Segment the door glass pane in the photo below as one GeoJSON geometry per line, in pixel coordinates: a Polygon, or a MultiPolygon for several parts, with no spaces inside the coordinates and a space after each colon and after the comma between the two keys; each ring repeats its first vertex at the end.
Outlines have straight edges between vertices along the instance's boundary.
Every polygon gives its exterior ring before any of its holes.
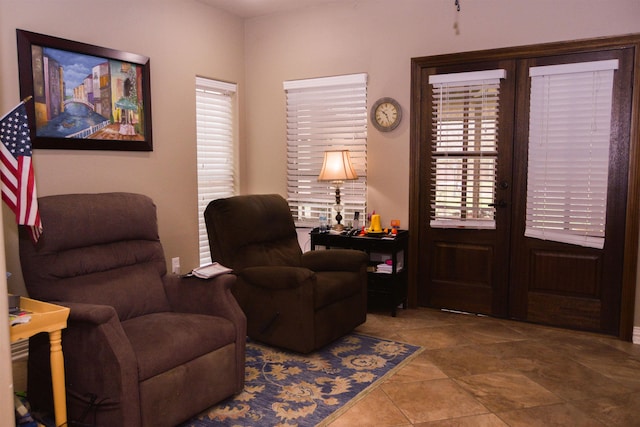
{"type": "Polygon", "coordinates": [[[605,235],[609,157],[614,70],[618,65],[616,60],[566,64],[531,68],[531,82],[528,165],[526,225],[524,236],[602,249],[604,245],[605,235]]]}
{"type": "Polygon", "coordinates": [[[446,227],[495,228],[495,214],[494,199],[498,149],[499,78],[476,81],[466,81],[458,82],[449,80],[445,83],[433,84],[433,122],[431,180],[431,227],[446,227]]]}

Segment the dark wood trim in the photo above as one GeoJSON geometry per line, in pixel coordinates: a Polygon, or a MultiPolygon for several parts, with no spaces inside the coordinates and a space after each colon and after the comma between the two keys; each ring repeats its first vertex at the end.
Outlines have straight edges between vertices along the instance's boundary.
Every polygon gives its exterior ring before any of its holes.
{"type": "Polygon", "coordinates": [[[621,298],[619,338],[631,341],[633,333],[638,260],[638,250],[640,227],[640,34],[629,34],[619,36],[605,37],[494,49],[412,58],[411,63],[411,106],[409,212],[410,237],[409,248],[409,306],[418,306],[418,284],[421,271],[420,260],[422,225],[419,216],[421,199],[420,195],[421,159],[423,155],[420,145],[422,129],[420,118],[422,117],[421,104],[423,77],[422,71],[428,67],[459,65],[474,62],[510,59],[514,60],[565,54],[589,52],[627,47],[634,49],[634,78],[630,122],[629,168],[626,213],[623,271],[621,298]]]}
{"type": "Polygon", "coordinates": [[[419,145],[421,128],[419,124],[419,119],[421,116],[421,91],[420,87],[421,83],[420,75],[422,67],[419,63],[412,60],[411,79],[411,98],[410,121],[410,171],[409,194],[409,230],[412,230],[409,241],[408,300],[408,306],[414,308],[418,306],[418,278],[420,274],[419,255],[421,250],[419,237],[421,226],[418,213],[420,196],[419,186],[420,176],[420,154],[419,145]],[[415,233],[415,237],[411,235],[415,233]]]}
{"type": "Polygon", "coordinates": [[[615,49],[623,47],[637,47],[640,43],[640,33],[619,36],[595,38],[552,43],[512,47],[438,55],[433,56],[412,58],[412,65],[420,69],[442,65],[465,64],[469,62],[494,61],[509,59],[521,59],[584,52],[597,51],[605,49],[615,49]]]}
{"type": "Polygon", "coordinates": [[[625,240],[624,253],[623,282],[621,297],[620,329],[619,337],[627,341],[632,341],[634,324],[636,288],[637,288],[638,238],[640,232],[640,89],[640,35],[636,35],[633,45],[635,50],[633,94],[632,92],[631,112],[628,183],[625,240]]]}

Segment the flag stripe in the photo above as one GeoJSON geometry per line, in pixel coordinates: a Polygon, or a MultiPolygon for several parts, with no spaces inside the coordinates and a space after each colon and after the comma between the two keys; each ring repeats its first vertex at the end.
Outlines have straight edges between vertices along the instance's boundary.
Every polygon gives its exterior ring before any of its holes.
{"type": "Polygon", "coordinates": [[[33,175],[31,165],[31,157],[21,156],[19,159],[19,174],[21,183],[19,197],[20,215],[19,213],[20,222],[26,224],[35,224],[35,216],[33,213],[33,208],[32,203],[28,202],[33,198],[34,183],[33,182],[33,175]]]}
{"type": "Polygon", "coordinates": [[[0,120],[0,170],[2,185],[2,199],[11,209],[15,214],[17,224],[30,226],[30,233],[33,241],[36,243],[42,232],[42,226],[38,209],[36,187],[32,161],[32,152],[25,104],[22,102],[0,120]]]}

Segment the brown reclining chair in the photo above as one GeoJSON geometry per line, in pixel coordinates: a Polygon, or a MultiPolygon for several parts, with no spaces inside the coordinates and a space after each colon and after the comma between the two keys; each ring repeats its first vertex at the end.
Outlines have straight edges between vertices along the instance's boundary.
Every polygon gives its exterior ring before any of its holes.
{"type": "MultiPolygon", "coordinates": [[[[62,341],[65,364],[68,416],[71,425],[120,426],[173,426],[190,418],[221,400],[242,390],[244,383],[246,319],[230,291],[236,276],[225,275],[209,280],[183,278],[167,273],[163,249],[159,240],[155,204],[146,196],[124,193],[47,196],[38,200],[44,231],[37,245],[33,245],[25,228],[20,229],[20,254],[25,283],[30,297],[71,307],[68,328],[63,330],[62,341]]],[[[30,340],[28,370],[28,398],[33,407],[52,410],[48,336],[40,334],[30,340]]]]}
{"type": "Polygon", "coordinates": [[[212,259],[233,269],[238,278],[234,293],[247,318],[248,337],[258,341],[302,353],[314,351],[351,331],[366,320],[367,300],[367,255],[361,251],[342,249],[302,252],[298,243],[295,225],[287,202],[282,196],[274,195],[246,195],[214,200],[209,204],[204,213],[208,233],[212,259]]]}

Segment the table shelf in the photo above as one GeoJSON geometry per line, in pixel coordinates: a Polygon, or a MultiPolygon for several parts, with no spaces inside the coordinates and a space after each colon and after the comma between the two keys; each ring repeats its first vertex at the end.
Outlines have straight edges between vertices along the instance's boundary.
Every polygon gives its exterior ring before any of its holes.
{"type": "Polygon", "coordinates": [[[361,250],[367,253],[369,257],[368,290],[370,300],[380,296],[390,308],[392,316],[396,316],[398,306],[402,304],[403,308],[407,307],[408,259],[408,230],[399,230],[396,236],[350,236],[329,232],[324,234],[313,230],[310,234],[311,240],[311,250],[316,250],[319,245],[328,249],[333,248],[341,248],[361,250]],[[391,260],[392,273],[373,272],[372,268],[383,262],[387,258],[391,260]]]}
{"type": "Polygon", "coordinates": [[[39,333],[45,332],[49,334],[50,346],[50,357],[55,419],[56,425],[61,426],[67,424],[65,383],[64,374],[64,363],[61,338],[62,329],[66,329],[70,308],[28,298],[20,297],[20,310],[30,312],[31,320],[27,323],[17,324],[10,327],[10,338],[11,342],[29,338],[39,333]]]}
{"type": "Polygon", "coordinates": [[[69,313],[69,308],[27,298],[21,296],[20,301],[20,309],[29,312],[31,318],[28,323],[12,325],[10,331],[11,343],[19,340],[28,338],[40,332],[51,332],[64,329],[67,325],[67,320],[69,313]]]}

